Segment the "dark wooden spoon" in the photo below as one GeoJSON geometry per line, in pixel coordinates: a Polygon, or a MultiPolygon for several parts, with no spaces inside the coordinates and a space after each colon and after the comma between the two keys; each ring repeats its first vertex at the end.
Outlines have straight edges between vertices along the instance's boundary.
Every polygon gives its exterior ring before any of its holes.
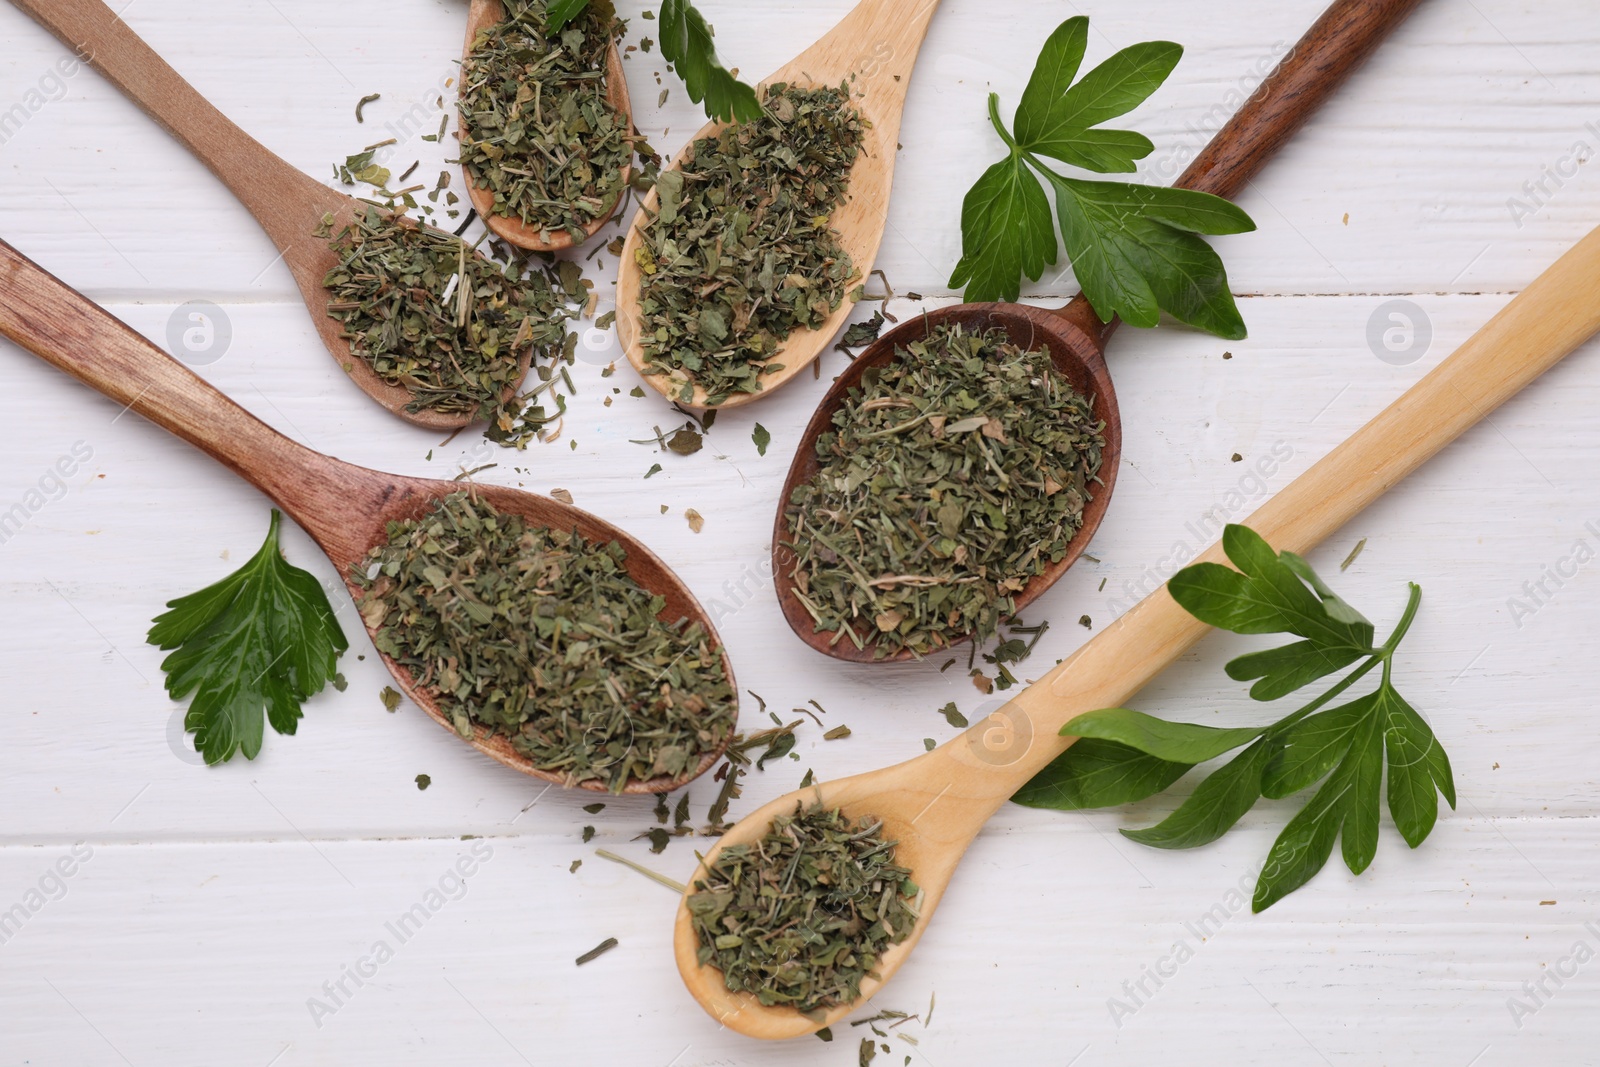
{"type": "MultiPolygon", "coordinates": [[[[816,631],[812,616],[798,596],[793,579],[794,554],[783,545],[793,537],[784,512],[793,491],[817,472],[816,442],[867,370],[892,362],[895,348],[920,340],[937,324],[960,324],[972,331],[1001,326],[1019,346],[1047,349],[1057,370],[1082,393],[1094,397],[1094,416],[1106,423],[1100,487],[1084,510],[1083,524],[1061,560],[1030,580],[1014,599],[1018,612],[1036,600],[1082,555],[1105,514],[1120,465],[1121,421],[1103,351],[1119,320],[1101,322],[1082,293],[1061,309],[1051,310],[1010,303],[961,304],[931,311],[888,332],[854,360],[829,388],[803,435],[779,501],[773,535],[773,569],[778,601],[791,628],[806,644],[827,655],[854,662],[891,662],[915,658],[909,649],[878,658],[874,641],[859,647],[848,636],[816,631]]],[[[1175,185],[1231,198],[1422,0],[1335,0],[1180,177],[1175,185]]]]}
{"type": "MultiPolygon", "coordinates": [[[[494,210],[494,193],[491,188],[476,185],[471,174],[462,168],[469,199],[488,228],[511,244],[534,251],[554,251],[571,247],[576,243],[567,230],[549,231],[524,223],[521,218],[497,214],[494,210]]],[[[631,102],[619,50],[614,39],[607,46],[605,101],[631,121],[631,102]]],[[[472,0],[469,10],[465,54],[469,56],[478,35],[482,30],[506,20],[506,10],[501,0],[472,0]]],[[[621,196],[620,192],[608,202],[607,209],[583,228],[590,239],[609,221],[621,196]]],[[[621,173],[621,189],[625,187],[632,173],[631,166],[625,166],[621,173]]]]}
{"type": "MultiPolygon", "coordinates": [[[[438,498],[463,490],[463,483],[401,476],[370,470],[309,450],[271,429],[118,320],[0,240],[0,334],[213,457],[269,496],[319,544],[356,598],[361,590],[350,581],[351,570],[374,545],[385,543],[387,522],[417,518],[438,498]]],[[[714,647],[723,648],[709,617],[683,582],[645,546],[612,524],[570,505],[510,488],[482,485],[474,488],[496,508],[541,526],[577,530],[585,539],[620,542],[627,551],[626,570],[635,582],[666,600],[661,619],[699,622],[714,647]]],[[[476,726],[471,746],[514,770],[563,785],[571,784],[563,776],[538,769],[501,735],[476,726]]],[[[709,770],[731,741],[733,726],[687,775],[628,781],[625,793],[660,793],[675,789],[709,770]]],[[[405,694],[454,735],[455,729],[428,691],[418,686],[409,671],[385,655],[383,660],[405,694]]],[[[603,793],[605,784],[590,780],[581,787],[603,793]]],[[[730,685],[735,685],[731,665],[721,652],[730,685]]]]}
{"type": "MultiPolygon", "coordinates": [[[[408,422],[433,430],[456,430],[477,420],[475,414],[406,409],[415,397],[405,388],[385,382],[365,361],[352,353],[341,324],[327,314],[329,296],[322,280],[339,262],[328,241],[313,232],[325,216],[332,214],[336,233],[368,206],[324,185],[266,149],[209,103],[100,0],[11,0],[14,4],[74,50],[206,165],[249,210],[278,249],[292,275],[327,351],[357,386],[384,407],[408,422]]],[[[509,396],[529,370],[532,349],[523,354],[509,396]]]]}

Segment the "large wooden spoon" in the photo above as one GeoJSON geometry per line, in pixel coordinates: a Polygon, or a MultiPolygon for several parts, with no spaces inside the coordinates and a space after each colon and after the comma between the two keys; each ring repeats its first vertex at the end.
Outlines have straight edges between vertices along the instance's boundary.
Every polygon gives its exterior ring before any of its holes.
{"type": "MultiPolygon", "coordinates": [[[[270,497],[319,544],[356,598],[362,591],[350,580],[351,570],[373,546],[387,542],[386,523],[417,518],[437,499],[465,488],[461,482],[405,477],[362,468],[307,449],[268,427],[118,320],[0,240],[0,334],[212,456],[270,497]]],[[[572,506],[511,488],[483,485],[474,488],[496,508],[541,526],[576,530],[588,540],[620,542],[627,551],[626,571],[639,585],[666,599],[660,618],[670,621],[686,618],[701,625],[715,648],[722,646],[709,617],[682,581],[644,545],[608,522],[572,506]]],[[[501,735],[477,726],[470,745],[508,767],[564,786],[570,783],[561,775],[539,770],[501,735]]],[[[675,789],[707,771],[727,747],[732,727],[714,751],[708,752],[690,774],[627,782],[626,793],[660,793],[675,789]]],[[[385,655],[383,659],[403,691],[436,721],[454,734],[453,725],[407,670],[385,655]]],[[[582,787],[603,793],[605,784],[589,780],[582,787]]],[[[732,669],[723,652],[723,664],[733,686],[732,669]]]]}
{"type": "MultiPolygon", "coordinates": [[[[512,244],[534,251],[554,251],[570,247],[576,243],[567,230],[549,231],[524,223],[521,218],[495,213],[493,190],[486,186],[478,186],[464,167],[463,173],[469,197],[479,216],[492,231],[512,244]]],[[[605,100],[631,122],[631,104],[620,53],[613,38],[608,44],[607,52],[605,100]]],[[[465,55],[470,57],[475,40],[480,32],[505,20],[506,11],[501,0],[472,0],[468,15],[465,55]]],[[[601,214],[583,228],[588,236],[593,237],[610,219],[620,192],[601,214]]],[[[621,171],[621,184],[624,188],[632,172],[626,165],[621,171]]]]}
{"type": "MultiPolygon", "coordinates": [[[[846,80],[858,95],[852,100],[870,126],[865,131],[862,152],[850,175],[848,196],[830,220],[857,269],[864,277],[876,257],[887,219],[887,208],[898,147],[897,140],[912,69],[939,0],[862,0],[834,29],[762,82],[762,86],[778,82],[835,87],[846,80]]],[[[627,357],[652,388],[674,401],[696,410],[706,408],[707,392],[697,385],[691,401],[679,400],[685,376],[645,373],[647,359],[639,342],[641,273],[636,258],[644,222],[657,212],[658,198],[653,190],[645,199],[625,242],[618,277],[616,326],[627,357]]],[[[772,359],[785,369],[761,377],[762,392],[730,395],[719,407],[737,407],[767,395],[807,368],[833,339],[855,304],[848,298],[815,330],[795,330],[772,359]]],[[[714,135],[727,124],[711,121],[690,139],[690,143],[714,135]]]]}
{"type": "MultiPolygon", "coordinates": [[[[403,387],[388,384],[363,360],[352,353],[338,322],[327,314],[329,295],[322,282],[338,260],[328,241],[313,233],[325,215],[332,214],[336,233],[369,206],[325,186],[278,157],[229,120],[194,89],[101,0],[11,0],[20,8],[80,55],[206,165],[250,211],[282,254],[328,352],[359,388],[399,417],[428,429],[453,430],[472,423],[474,414],[406,410],[414,396],[403,387]]],[[[528,373],[532,350],[522,356],[517,382],[528,373]]]]}
{"type": "MultiPolygon", "coordinates": [[[[1084,711],[1126,705],[1129,699],[1209,630],[1176,604],[1163,585],[1050,672],[961,736],[914,760],[785,795],[738,821],[703,860],[710,865],[727,845],[753,842],[766,832],[774,816],[815,801],[857,817],[870,814],[884,819],[885,837],[899,841],[897,861],[909,867],[916,883],[926,891],[919,920],[910,938],[887,951],[860,999],[873,997],[906,960],[939,903],[966,848],[996,809],[1076,739],[1057,735],[1063,725],[1084,711]]],[[[1245,520],[1278,550],[1307,553],[1437,452],[1600,330],[1600,232],[1597,228],[1555,263],[1452,355],[1357,432],[1245,520]]],[[[809,1033],[855,1009],[859,1004],[842,1005],[812,1020],[790,1009],[762,1007],[751,995],[729,993],[718,970],[697,964],[697,940],[685,903],[678,911],[674,951],[684,980],[705,1009],[733,1030],[756,1037],[779,1038],[809,1033]]],[[[1225,563],[1219,545],[1198,558],[1225,563]]]]}
{"type": "MultiPolygon", "coordinates": [[[[914,658],[909,649],[879,658],[875,641],[858,644],[847,635],[817,631],[814,618],[798,594],[794,579],[794,555],[784,544],[794,538],[784,512],[793,490],[813,477],[819,468],[815,444],[867,370],[893,362],[895,349],[915,343],[940,324],[960,324],[973,333],[999,326],[1020,346],[1048,350],[1056,368],[1078,391],[1093,398],[1094,417],[1106,423],[1100,481],[1084,511],[1082,525],[1061,559],[1030,580],[1014,599],[1019,612],[1049,589],[1084,552],[1106,512],[1120,466],[1121,421],[1104,351],[1119,321],[1101,322],[1082,293],[1061,309],[1049,310],[1021,304],[985,303],[954,305],[922,314],[887,333],[856,358],[831,385],[804,432],[779,501],[773,535],[773,570],[778,600],[790,627],[801,640],[823,654],[854,662],[892,662],[914,658]]],[[[1177,180],[1177,186],[1229,197],[1237,193],[1421,0],[1335,0],[1177,180]]]]}

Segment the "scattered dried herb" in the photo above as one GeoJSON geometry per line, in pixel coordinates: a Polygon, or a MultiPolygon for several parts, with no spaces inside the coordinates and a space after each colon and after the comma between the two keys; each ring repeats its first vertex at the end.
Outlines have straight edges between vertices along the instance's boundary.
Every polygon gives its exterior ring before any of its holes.
{"type": "Polygon", "coordinates": [[[610,936],[594,948],[576,958],[575,963],[580,966],[595,959],[619,945],[618,939],[610,936]]]}
{"type": "Polygon", "coordinates": [[[818,473],[795,489],[785,511],[793,560],[789,574],[818,631],[875,647],[879,658],[906,649],[923,656],[970,635],[985,641],[1014,610],[1014,598],[1030,578],[1061,559],[1078,529],[1101,463],[1103,426],[1093,420],[1091,400],[1075,392],[1042,351],[1027,351],[1009,342],[1001,329],[972,334],[958,325],[939,325],[925,339],[897,349],[892,363],[868,371],[817,441],[818,473]]]}
{"type": "Polygon", "coordinates": [[[377,647],[410,672],[465,738],[478,726],[506,735],[515,749],[544,771],[562,775],[572,785],[596,780],[619,792],[628,781],[685,774],[733,731],[736,703],[719,655],[697,624],[663,622],[657,617],[664,600],[635,584],[624,569],[625,549],[618,543],[589,542],[577,533],[532,526],[466,491],[443,497],[420,519],[388,524],[388,543],[374,548],[352,577],[364,591],[357,604],[366,623],[375,630],[377,647]]]}
{"type": "Polygon", "coordinates": [[[840,304],[858,272],[830,225],[861,147],[863,123],[846,87],[805,89],[778,83],[767,89],[765,116],[753,122],[729,126],[688,146],[677,168],[658,175],[658,212],[640,223],[642,239],[634,254],[642,276],[639,304],[646,372],[669,375],[678,386],[677,399],[690,401],[697,385],[705,389],[711,408],[735,394],[759,392],[762,375],[778,371],[781,344],[795,329],[818,327],[840,304]]]}
{"type": "Polygon", "coordinates": [[[725,846],[686,903],[700,943],[698,962],[718,967],[729,990],[751,992],[763,1005],[790,1005],[805,1014],[855,1000],[883,951],[908,937],[917,921],[921,893],[906,868],[895,865],[895,842],[883,839],[881,822],[870,817],[857,822],[835,810],[815,805],[778,818],[758,843],[725,846]]]}
{"type": "Polygon", "coordinates": [[[625,29],[609,2],[596,0],[562,28],[551,29],[555,6],[542,0],[507,0],[508,19],[479,31],[463,62],[458,107],[461,119],[460,160],[474,186],[493,192],[493,213],[540,229],[546,241],[554,232],[566,231],[578,245],[587,239],[586,227],[612,213],[627,183],[624,173],[633,156],[629,117],[606,101],[608,49],[625,29]]]}

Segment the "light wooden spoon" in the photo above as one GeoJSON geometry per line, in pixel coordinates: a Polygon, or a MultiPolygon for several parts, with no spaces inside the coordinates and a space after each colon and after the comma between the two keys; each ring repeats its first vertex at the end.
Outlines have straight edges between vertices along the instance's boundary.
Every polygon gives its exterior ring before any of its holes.
{"type": "MultiPolygon", "coordinates": [[[[704,859],[710,865],[726,845],[753,842],[766,832],[774,816],[815,801],[857,817],[871,814],[884,820],[886,837],[899,840],[897,861],[910,868],[915,882],[927,892],[912,936],[883,955],[876,978],[863,984],[862,1001],[873,996],[907,959],[928,923],[966,849],[992,814],[1026,782],[1076,739],[1057,736],[1063,725],[1082,712],[1125,705],[1130,698],[1209,630],[1180,608],[1163,585],[1050,672],[960,737],[905,763],[784,795],[737,822],[704,859]]],[[[1600,330],[1600,232],[1597,228],[1558,260],[1449,358],[1245,521],[1277,549],[1305,553],[1332,534],[1416,468],[1600,330]]],[[[750,995],[729,993],[718,970],[696,963],[697,941],[685,903],[678,910],[674,944],[679,969],[690,990],[706,1010],[730,1028],[754,1037],[781,1038],[810,1033],[858,1008],[859,1004],[841,1005],[813,1021],[790,1009],[763,1007],[750,995]]],[[[1218,545],[1198,558],[1225,563],[1218,545]]]]}
{"type": "MultiPolygon", "coordinates": [[[[858,95],[852,100],[870,126],[865,131],[862,152],[850,174],[848,198],[832,215],[832,225],[862,278],[870,271],[882,239],[898,146],[897,139],[912,69],[939,0],[863,0],[834,29],[762,82],[762,87],[776,82],[835,87],[846,80],[858,95]]],[[[645,199],[624,244],[618,280],[616,325],[627,357],[653,389],[695,411],[706,408],[707,391],[697,386],[692,400],[686,403],[678,399],[685,376],[645,373],[647,359],[639,343],[641,274],[635,255],[641,241],[641,225],[656,212],[658,200],[653,190],[645,199]]],[[[773,357],[784,369],[761,378],[762,392],[729,396],[719,407],[734,408],[766,396],[811,365],[846,321],[854,305],[849,297],[815,330],[796,330],[773,357]]],[[[690,143],[717,133],[727,124],[711,121],[690,139],[690,143]]]]}
{"type": "MultiPolygon", "coordinates": [[[[435,499],[466,489],[462,482],[407,477],[370,470],[314,452],[269,428],[124,324],[0,241],[0,334],[212,456],[272,499],[318,543],[357,599],[362,593],[349,576],[371,547],[387,542],[386,523],[419,517],[435,499]]],[[[496,508],[541,526],[577,530],[585,539],[620,542],[626,550],[626,571],[640,586],[666,599],[660,617],[671,622],[685,617],[703,627],[713,647],[723,648],[710,619],[682,581],[644,545],[608,522],[572,506],[511,488],[483,485],[474,488],[496,508]]],[[[502,736],[479,726],[470,745],[497,761],[520,772],[568,786],[565,777],[538,769],[502,736]]],[[[689,774],[626,783],[625,793],[661,793],[678,788],[711,768],[731,739],[732,728],[689,774]]],[[[402,691],[454,735],[454,726],[406,668],[382,656],[402,691]]],[[[737,690],[725,652],[721,652],[728,681],[737,690]]],[[[590,780],[581,787],[604,793],[604,784],[590,780]]]]}
{"type": "MultiPolygon", "coordinates": [[[[353,355],[337,321],[326,313],[329,296],[322,280],[338,261],[327,240],[312,233],[326,215],[332,214],[336,233],[368,206],[325,186],[277,156],[236,126],[196,91],[100,0],[11,0],[15,4],[80,55],[206,165],[257,219],[287,264],[328,352],[359,388],[396,415],[422,428],[456,430],[475,421],[471,413],[408,412],[413,395],[402,387],[385,383],[365,361],[353,355]]],[[[526,375],[533,358],[531,350],[521,358],[517,382],[526,375]]]]}
{"type": "MultiPolygon", "coordinates": [[[[476,185],[470,173],[462,169],[470,202],[489,229],[512,244],[534,251],[555,251],[575,245],[571,234],[565,230],[549,232],[525,223],[519,218],[497,214],[494,209],[494,194],[491,188],[476,185]]],[[[614,39],[608,43],[605,100],[631,122],[631,104],[620,53],[614,39]]],[[[506,12],[502,0],[472,0],[469,10],[464,57],[470,55],[477,36],[482,30],[506,20],[506,12]]],[[[584,228],[588,237],[593,237],[609,220],[621,195],[620,191],[607,206],[606,210],[584,228]]],[[[630,165],[621,172],[621,188],[625,188],[632,171],[630,165]]]]}

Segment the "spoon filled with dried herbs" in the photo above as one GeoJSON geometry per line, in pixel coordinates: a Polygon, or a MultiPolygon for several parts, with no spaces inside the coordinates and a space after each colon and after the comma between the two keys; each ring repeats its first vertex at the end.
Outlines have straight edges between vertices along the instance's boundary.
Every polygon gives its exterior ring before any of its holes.
{"type": "Polygon", "coordinates": [[[569,504],[509,488],[402,476],[362,468],[307,449],[264,425],[142,337],[0,241],[0,334],[211,455],[274,500],[316,541],[344,578],[364,623],[400,688],[432,718],[502,765],[565,786],[612,792],[657,793],[673,790],[708,770],[731,741],[737,712],[735,680],[711,621],[689,590],[662,561],[624,531],[569,504]]]}
{"type": "Polygon", "coordinates": [[[712,122],[699,131],[646,198],[624,244],[618,281],[617,327],[627,356],[652,387],[672,401],[694,409],[738,406],[778,388],[816,359],[849,315],[881,242],[896,156],[897,137],[912,69],[938,0],[863,0],[833,30],[761,83],[762,116],[739,124],[712,122]]]}
{"type": "MultiPolygon", "coordinates": [[[[782,493],[773,536],[773,567],[780,606],[796,635],[819,652],[852,662],[886,662],[921,657],[967,639],[988,640],[999,623],[1038,599],[1083,554],[1107,509],[1120,464],[1121,421],[1103,349],[1119,320],[1102,320],[1082,293],[1059,311],[1003,302],[961,304],[928,311],[884,334],[837,376],[805,430],[782,493]]],[[[1196,305],[1237,313],[1228,290],[1184,273],[1214,255],[1198,237],[1140,217],[1145,210],[1199,227],[1185,212],[1204,214],[1209,232],[1247,230],[1250,219],[1222,198],[1238,191],[1419,0],[1338,0],[1318,20],[1185,171],[1176,189],[1084,181],[1071,188],[1105,198],[1105,225],[1135,227],[1124,235],[1143,264],[1171,264],[1196,305]],[[1196,253],[1188,262],[1173,249],[1196,253]]],[[[1124,50],[1073,84],[1087,35],[1086,19],[1064,22],[1046,45],[1024,97],[1016,126],[1065,154],[1123,143],[1118,131],[1075,128],[1091,118],[1123,113],[1145,97],[1176,61],[1176,46],[1154,41],[1124,50]]],[[[1045,211],[1042,223],[1019,215],[1000,238],[1055,241],[1044,193],[1034,188],[1045,211]]],[[[1075,266],[1083,278],[1092,260],[1078,255],[1075,266]]],[[[1004,208],[998,202],[977,213],[984,218],[1004,208]]],[[[986,243],[987,258],[1005,259],[986,243]]]]}
{"type": "Polygon", "coordinates": [[[1591,296],[1600,279],[1600,232],[1597,228],[1529,285],[1457,351],[1198,558],[1073,654],[962,735],[907,762],[785,794],[737,821],[704,856],[680,903],[674,933],[675,961],[691,993],[717,1022],[745,1035],[773,1039],[809,1034],[856,1010],[892,978],[924,934],[965,852],[991,815],[1054,762],[1094,743],[1103,789],[1123,797],[1040,805],[1065,808],[1123,803],[1159,792],[1193,766],[1258,739],[1231,763],[1236,775],[1212,774],[1192,796],[1196,810],[1133,836],[1165,848],[1213,841],[1262,795],[1281,796],[1329,779],[1284,828],[1252,902],[1257,911],[1306,882],[1326,862],[1337,839],[1352,872],[1371,863],[1379,827],[1382,779],[1396,826],[1413,847],[1431,830],[1439,791],[1453,804],[1452,774],[1436,737],[1390,685],[1390,656],[1417,608],[1417,587],[1389,642],[1373,649],[1373,626],[1328,588],[1301,557],[1600,330],[1600,307],[1591,296]],[[1364,658],[1367,662],[1314,704],[1270,727],[1227,729],[1166,721],[1128,711],[1126,702],[1214,626],[1249,634],[1288,632],[1305,639],[1234,659],[1229,675],[1289,691],[1364,658]],[[1305,716],[1379,664],[1383,669],[1377,692],[1326,712],[1341,728],[1305,716]],[[1278,732],[1298,718],[1309,726],[1297,750],[1278,732]]]}
{"type": "Polygon", "coordinates": [[[384,206],[361,201],[328,188],[267,150],[205,100],[100,0],[13,0],[14,4],[80,54],[210,168],[256,218],[283,256],[330,354],[357,386],[398,416],[427,428],[448,430],[486,419],[502,437],[515,437],[524,406],[516,391],[535,359],[553,362],[562,350],[568,313],[557,279],[541,267],[522,268],[495,263],[454,235],[418,223],[384,206]]]}
{"type": "Polygon", "coordinates": [[[609,0],[589,0],[573,15],[571,0],[473,0],[470,7],[458,102],[460,121],[460,156],[470,200],[488,227],[508,242],[529,250],[550,251],[582,244],[607,222],[627,185],[634,153],[630,100],[617,42],[624,28],[609,0]]]}

